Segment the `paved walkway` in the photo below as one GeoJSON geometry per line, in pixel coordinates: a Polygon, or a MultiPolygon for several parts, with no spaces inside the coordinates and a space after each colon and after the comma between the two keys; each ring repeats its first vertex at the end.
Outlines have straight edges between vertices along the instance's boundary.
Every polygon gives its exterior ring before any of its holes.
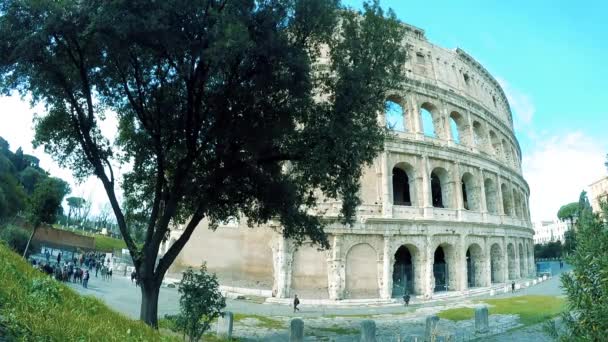
{"type": "MultiPolygon", "coordinates": [[[[244,300],[234,300],[228,299],[226,310],[249,315],[300,317],[314,317],[332,315],[370,315],[406,313],[413,308],[440,306],[462,302],[463,298],[453,298],[437,302],[412,304],[409,309],[399,305],[344,307],[301,306],[301,311],[294,315],[292,308],[286,305],[262,304],[244,300]]],[[[112,281],[104,281],[100,278],[92,277],[89,282],[89,289],[84,289],[81,285],[71,284],[75,289],[82,294],[95,296],[101,299],[114,309],[130,317],[138,318],[141,302],[141,293],[139,288],[127,278],[120,276],[115,276],[112,281]]],[[[488,295],[474,297],[474,299],[495,298],[502,298],[526,295],[563,295],[560,283],[559,276],[553,276],[551,279],[531,287],[520,290],[515,293],[498,294],[492,297],[488,295]]],[[[179,308],[179,295],[176,288],[161,288],[159,299],[159,317],[178,312],[179,308]]],[[[552,266],[554,275],[560,274],[559,263],[555,262],[552,266]]],[[[568,271],[569,267],[565,266],[563,271],[568,271]]]]}

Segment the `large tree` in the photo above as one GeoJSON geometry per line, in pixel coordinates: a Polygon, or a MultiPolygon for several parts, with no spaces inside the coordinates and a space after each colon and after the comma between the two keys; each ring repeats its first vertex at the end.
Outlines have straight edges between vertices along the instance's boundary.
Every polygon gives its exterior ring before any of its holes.
{"type": "Polygon", "coordinates": [[[564,221],[568,220],[570,224],[570,228],[574,228],[574,220],[578,217],[579,207],[579,203],[577,202],[573,202],[562,206],[560,208],[558,211],[557,216],[560,221],[564,221]]]}
{"type": "Polygon", "coordinates": [[[203,217],[213,225],[232,216],[246,216],[251,227],[276,219],[279,232],[299,243],[306,239],[328,248],[323,220],[312,214],[321,198],[341,199],[343,223],[351,223],[359,200],[357,194],[364,165],[370,163],[382,149],[387,130],[377,124],[377,113],[384,110],[386,96],[401,86],[406,55],[403,42],[404,28],[390,11],[385,13],[376,1],[366,4],[360,13],[343,7],[337,0],[177,0],[155,1],[4,0],[0,4],[0,84],[5,93],[15,89],[44,104],[47,111],[36,120],[36,141],[80,179],[94,174],[103,184],[142,285],[141,319],[156,327],[158,294],[163,276],[203,217]],[[146,218],[143,245],[135,244],[125,216],[125,208],[146,218]],[[183,234],[157,262],[158,251],[172,224],[185,224],[183,234]],[[117,142],[112,142],[102,135],[99,124],[108,115],[116,115],[120,122],[117,142]],[[124,208],[117,197],[116,162],[131,166],[122,183],[125,201],[124,208]]]}

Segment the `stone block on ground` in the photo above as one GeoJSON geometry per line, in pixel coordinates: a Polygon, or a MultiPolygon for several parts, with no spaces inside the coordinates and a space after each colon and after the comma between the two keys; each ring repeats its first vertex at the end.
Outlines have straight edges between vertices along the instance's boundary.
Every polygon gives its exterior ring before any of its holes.
{"type": "Polygon", "coordinates": [[[304,341],[304,321],[298,318],[295,318],[291,320],[290,325],[289,341],[292,342],[300,342],[304,341]]]}
{"type": "Polygon", "coordinates": [[[230,339],[232,338],[233,326],[233,313],[231,312],[224,312],[223,316],[219,316],[217,323],[217,336],[225,338],[230,339]]]}
{"type": "Polygon", "coordinates": [[[376,342],[376,325],[374,321],[372,320],[363,320],[361,323],[360,341],[363,342],[376,342]]]}
{"type": "Polygon", "coordinates": [[[425,341],[434,341],[436,337],[437,333],[437,326],[439,321],[439,317],[435,315],[431,315],[426,317],[425,336],[425,341]]]}
{"type": "Polygon", "coordinates": [[[475,307],[475,331],[478,333],[484,333],[488,332],[489,328],[489,315],[487,306],[483,306],[479,307],[475,307]]]}

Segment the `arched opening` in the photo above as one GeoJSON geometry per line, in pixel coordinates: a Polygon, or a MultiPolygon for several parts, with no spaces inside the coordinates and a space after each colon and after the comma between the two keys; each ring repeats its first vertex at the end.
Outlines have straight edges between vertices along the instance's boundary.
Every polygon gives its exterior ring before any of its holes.
{"type": "Polygon", "coordinates": [[[514,209],[514,213],[517,218],[522,218],[523,216],[522,208],[521,203],[521,197],[519,193],[514,189],[513,190],[514,209]]]}
{"type": "Polygon", "coordinates": [[[348,252],[346,258],[346,265],[345,272],[346,282],[345,297],[350,299],[359,298],[376,298],[379,296],[378,283],[378,263],[376,251],[368,244],[363,243],[353,246],[348,252]]]}
{"type": "Polygon", "coordinates": [[[393,184],[393,203],[396,205],[411,206],[412,204],[410,192],[410,179],[407,173],[402,168],[395,167],[393,170],[393,184]]]}
{"type": "Polygon", "coordinates": [[[491,283],[500,283],[505,282],[504,276],[503,261],[503,254],[499,244],[495,243],[491,246],[490,252],[491,258],[491,283]]]}
{"type": "Polygon", "coordinates": [[[502,143],[502,149],[504,152],[504,157],[507,164],[513,163],[512,162],[511,149],[508,145],[506,141],[503,138],[502,143]]]}
{"type": "Polygon", "coordinates": [[[511,148],[513,159],[513,166],[517,168],[519,164],[519,157],[518,155],[513,148],[511,148]]]}
{"type": "Polygon", "coordinates": [[[443,208],[444,207],[443,202],[442,191],[441,182],[439,177],[435,172],[431,172],[431,185],[432,199],[433,207],[443,208]]]}
{"type": "Polygon", "coordinates": [[[398,103],[396,99],[390,99],[385,102],[385,112],[387,128],[397,131],[404,132],[406,131],[405,113],[402,106],[398,103]]]}
{"type": "Polygon", "coordinates": [[[414,267],[414,261],[416,252],[415,247],[409,247],[401,245],[394,256],[393,275],[393,287],[392,296],[396,298],[400,298],[406,293],[412,294],[416,292],[414,281],[415,272],[414,267]],[[411,248],[414,253],[409,252],[411,248]]]}
{"type": "Polygon", "coordinates": [[[462,181],[461,181],[463,201],[463,205],[464,209],[469,210],[479,211],[479,188],[475,183],[473,175],[467,172],[463,174],[462,181]]]}
{"type": "Polygon", "coordinates": [[[521,243],[518,245],[519,255],[519,263],[520,275],[519,273],[520,278],[525,278],[526,276],[526,259],[524,253],[522,244],[521,243]]]}
{"type": "Polygon", "coordinates": [[[506,185],[506,184],[502,183],[501,186],[502,198],[504,214],[510,216],[514,215],[513,214],[513,210],[511,194],[506,185]]]}
{"type": "Polygon", "coordinates": [[[461,140],[460,133],[459,131],[457,122],[453,119],[455,118],[450,117],[450,121],[449,119],[450,125],[450,129],[453,141],[458,144],[461,144],[461,140]]]}
{"type": "Polygon", "coordinates": [[[517,267],[515,257],[515,249],[513,245],[514,244],[509,243],[507,246],[508,262],[508,276],[510,280],[512,280],[516,279],[517,275],[517,267]]]}
{"type": "Polygon", "coordinates": [[[325,299],[329,298],[328,288],[327,265],[327,261],[326,252],[318,250],[314,245],[307,244],[301,246],[294,254],[292,264],[292,278],[291,283],[292,293],[296,293],[302,298],[325,299]]]}
{"type": "Polygon", "coordinates": [[[490,137],[490,141],[492,148],[493,153],[497,158],[501,158],[502,156],[500,142],[498,138],[498,137],[494,131],[490,131],[489,133],[490,137]]]}
{"type": "Polygon", "coordinates": [[[432,203],[433,207],[440,208],[448,208],[452,207],[452,192],[451,185],[454,184],[449,182],[449,176],[446,170],[438,167],[434,169],[431,173],[431,187],[432,203]]]}
{"type": "Polygon", "coordinates": [[[450,113],[450,128],[454,142],[467,146],[470,145],[470,139],[469,126],[467,121],[459,112],[454,111],[450,113]]]}
{"type": "Polygon", "coordinates": [[[440,137],[439,136],[439,131],[436,126],[438,126],[433,114],[435,110],[435,107],[428,103],[426,103],[421,106],[420,111],[422,125],[422,129],[425,136],[436,138],[440,137]]]}
{"type": "Polygon", "coordinates": [[[473,244],[468,247],[466,254],[467,274],[467,282],[468,288],[471,288],[484,286],[483,282],[483,255],[481,247],[477,244],[473,244]]]}
{"type": "Polygon", "coordinates": [[[478,121],[474,121],[473,124],[473,132],[474,136],[473,137],[474,141],[474,145],[478,147],[479,149],[484,150],[485,148],[486,141],[485,136],[485,134],[481,125],[478,121]]]}
{"type": "Polygon", "coordinates": [[[453,258],[453,251],[451,245],[443,244],[436,248],[434,255],[433,266],[434,288],[434,292],[446,291],[455,289],[455,284],[456,278],[454,274],[455,271],[452,266],[453,258]]]}

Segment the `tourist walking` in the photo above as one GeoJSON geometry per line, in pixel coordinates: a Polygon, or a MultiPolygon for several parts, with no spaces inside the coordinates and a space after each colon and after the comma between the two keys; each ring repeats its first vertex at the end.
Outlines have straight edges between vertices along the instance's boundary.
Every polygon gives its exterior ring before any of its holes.
{"type": "Polygon", "coordinates": [[[516,292],[515,291],[515,281],[512,281],[511,287],[512,289],[512,293],[516,292]]]}
{"type": "Polygon", "coordinates": [[[48,247],[45,252],[45,256],[47,264],[49,263],[50,257],[50,253],[48,247]]]}
{"type": "Polygon", "coordinates": [[[84,288],[88,288],[89,272],[89,271],[85,269],[83,276],[83,278],[82,283],[84,288]]]}
{"type": "Polygon", "coordinates": [[[59,252],[57,256],[57,264],[59,265],[61,261],[61,252],[59,252]]]}
{"type": "Polygon", "coordinates": [[[300,303],[300,302],[297,295],[296,293],[293,304],[294,308],[294,314],[297,311],[299,311],[299,308],[297,307],[300,303]]]}
{"type": "Polygon", "coordinates": [[[407,292],[406,292],[403,297],[404,303],[405,306],[407,307],[409,305],[410,297],[409,293],[407,292]]]}

